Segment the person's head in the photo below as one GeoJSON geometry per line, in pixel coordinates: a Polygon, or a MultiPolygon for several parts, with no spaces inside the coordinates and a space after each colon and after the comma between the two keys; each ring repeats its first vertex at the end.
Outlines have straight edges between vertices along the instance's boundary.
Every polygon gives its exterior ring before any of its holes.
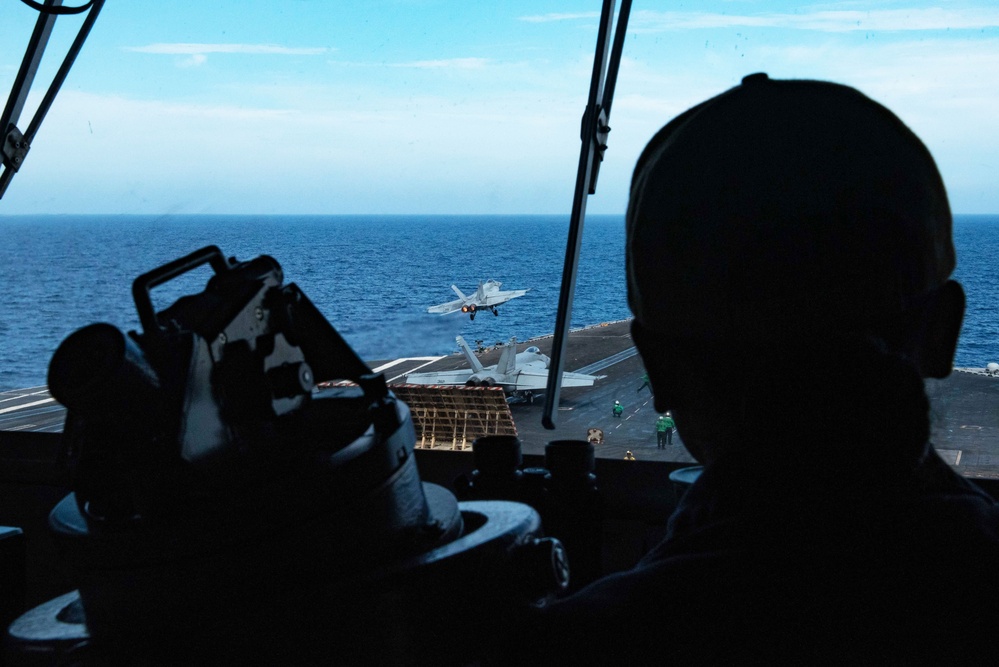
{"type": "Polygon", "coordinates": [[[873,341],[880,351],[906,359],[922,377],[944,377],[950,370],[963,310],[963,291],[949,277],[955,265],[949,205],[941,177],[926,147],[892,112],[852,88],[827,82],[771,79],[759,73],[745,78],[742,84],[679,115],[655,135],[642,154],[634,172],[627,217],[627,278],[635,339],[653,383],[657,410],[673,409],[686,439],[697,412],[733,408],[758,386],[735,379],[740,375],[766,376],[778,367],[801,362],[801,375],[841,361],[835,356],[873,341]]]}

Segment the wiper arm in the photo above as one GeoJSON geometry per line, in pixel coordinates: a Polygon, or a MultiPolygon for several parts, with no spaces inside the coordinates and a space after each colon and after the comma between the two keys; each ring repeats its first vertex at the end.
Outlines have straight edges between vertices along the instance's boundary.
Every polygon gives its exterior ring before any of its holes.
{"type": "Polygon", "coordinates": [[[62,0],[46,0],[45,5],[29,0],[21,0],[40,13],[25,52],[20,69],[15,79],[0,121],[0,156],[2,160],[3,170],[0,174],[0,198],[2,198],[13,176],[23,163],[33,139],[84,43],[103,5],[105,0],[90,0],[80,7],[61,7],[62,0]],[[88,13],[77,35],[26,130],[22,132],[16,127],[56,19],[60,15],[74,14],[84,12],[88,13]]]}
{"type": "Polygon", "coordinates": [[[609,47],[615,0],[604,0],[601,15],[587,105],[583,115],[581,135],[582,142],[566,250],[542,420],[545,429],[555,429],[554,413],[558,408],[564,362],[564,351],[568,338],[587,196],[595,193],[599,166],[602,161],[610,128],[608,123],[632,0],[622,0],[616,23],[613,46],[609,47]]]}

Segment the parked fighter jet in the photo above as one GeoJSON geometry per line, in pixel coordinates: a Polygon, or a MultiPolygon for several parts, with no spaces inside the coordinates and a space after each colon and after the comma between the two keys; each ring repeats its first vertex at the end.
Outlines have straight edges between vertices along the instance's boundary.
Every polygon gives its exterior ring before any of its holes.
{"type": "Polygon", "coordinates": [[[497,306],[524,295],[530,289],[500,291],[501,283],[490,279],[484,282],[480,281],[474,295],[467,296],[454,285],[450,287],[458,295],[459,299],[428,308],[428,313],[445,314],[460,311],[468,314],[473,321],[478,310],[490,310],[494,315],[498,315],[497,306]]]}
{"type": "MultiPolygon", "coordinates": [[[[532,403],[536,392],[542,392],[546,388],[550,359],[534,345],[518,354],[516,350],[516,338],[511,338],[496,365],[484,367],[461,336],[457,336],[456,341],[468,361],[470,368],[450,371],[411,373],[405,376],[405,381],[410,384],[435,385],[499,386],[505,390],[509,397],[525,399],[532,403]]],[[[600,377],[581,373],[563,372],[562,387],[574,387],[591,386],[600,377]]]]}

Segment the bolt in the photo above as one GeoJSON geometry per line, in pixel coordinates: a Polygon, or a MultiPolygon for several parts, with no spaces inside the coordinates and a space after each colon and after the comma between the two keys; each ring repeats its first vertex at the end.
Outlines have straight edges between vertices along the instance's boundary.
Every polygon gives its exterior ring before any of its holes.
{"type": "Polygon", "coordinates": [[[227,338],[226,334],[224,332],[220,333],[218,337],[218,341],[223,344],[227,343],[227,338]]]}
{"type": "Polygon", "coordinates": [[[263,312],[262,308],[256,306],[255,311],[255,316],[257,320],[262,320],[264,315],[263,312]]]}

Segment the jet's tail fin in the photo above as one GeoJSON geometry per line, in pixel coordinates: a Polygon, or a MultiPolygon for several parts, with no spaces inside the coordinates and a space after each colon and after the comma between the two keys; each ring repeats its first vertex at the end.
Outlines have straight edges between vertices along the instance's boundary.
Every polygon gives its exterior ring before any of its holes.
{"type": "Polygon", "coordinates": [[[476,292],[476,296],[477,300],[481,303],[486,303],[486,297],[484,283],[480,279],[476,292]]]}
{"type": "Polygon", "coordinates": [[[503,351],[495,370],[497,374],[510,375],[516,370],[516,350],[517,342],[515,337],[511,337],[507,346],[503,351]]]}
{"type": "Polygon", "coordinates": [[[461,349],[474,373],[478,373],[484,370],[482,365],[464,340],[462,336],[457,336],[455,340],[461,349]]]}
{"type": "Polygon", "coordinates": [[[461,291],[456,285],[452,284],[451,288],[461,300],[466,301],[468,300],[468,297],[464,294],[461,291]]]}

